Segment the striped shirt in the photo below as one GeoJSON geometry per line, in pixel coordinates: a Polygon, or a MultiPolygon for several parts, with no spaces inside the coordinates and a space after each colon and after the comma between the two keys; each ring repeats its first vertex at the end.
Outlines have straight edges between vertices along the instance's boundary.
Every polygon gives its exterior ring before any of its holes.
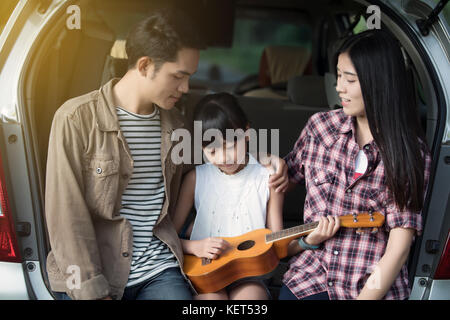
{"type": "Polygon", "coordinates": [[[138,115],[117,107],[117,113],[121,130],[128,144],[134,163],[133,173],[130,179],[129,183],[122,196],[122,207],[120,211],[121,216],[125,217],[131,224],[133,229],[133,257],[127,286],[132,286],[142,282],[170,267],[179,267],[173,254],[166,244],[153,235],[153,228],[161,213],[165,196],[165,189],[160,155],[161,137],[160,115],[157,107],[151,115],[138,115]]]}

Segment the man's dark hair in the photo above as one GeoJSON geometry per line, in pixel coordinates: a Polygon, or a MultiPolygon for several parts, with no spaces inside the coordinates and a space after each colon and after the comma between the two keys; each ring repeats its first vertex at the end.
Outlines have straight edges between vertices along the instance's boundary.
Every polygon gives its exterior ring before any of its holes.
{"type": "Polygon", "coordinates": [[[128,69],[134,68],[138,59],[147,56],[155,63],[155,74],[164,62],[176,62],[178,51],[183,48],[204,49],[205,45],[196,26],[186,14],[174,10],[162,9],[154,12],[149,16],[135,25],[129,32],[126,42],[126,51],[128,58],[128,69]]]}

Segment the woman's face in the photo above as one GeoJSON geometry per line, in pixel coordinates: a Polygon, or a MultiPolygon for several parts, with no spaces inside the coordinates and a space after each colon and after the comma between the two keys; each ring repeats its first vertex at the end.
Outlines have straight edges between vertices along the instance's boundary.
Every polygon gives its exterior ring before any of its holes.
{"type": "Polygon", "coordinates": [[[348,53],[343,53],[338,56],[337,73],[337,82],[336,91],[338,92],[343,108],[344,113],[350,116],[360,117],[365,115],[365,111],[364,102],[358,76],[348,53]]]}

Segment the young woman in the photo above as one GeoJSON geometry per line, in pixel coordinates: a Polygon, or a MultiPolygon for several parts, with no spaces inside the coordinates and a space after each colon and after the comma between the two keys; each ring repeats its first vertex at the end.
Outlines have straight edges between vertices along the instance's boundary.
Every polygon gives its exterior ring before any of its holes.
{"type": "Polygon", "coordinates": [[[422,230],[421,212],[428,179],[431,160],[418,119],[414,95],[407,77],[402,52],[396,40],[385,31],[373,30],[351,36],[343,44],[337,55],[337,89],[342,103],[343,109],[315,114],[309,121],[292,150],[286,157],[291,184],[305,182],[307,190],[304,211],[305,223],[320,220],[318,228],[306,237],[291,243],[289,249],[290,254],[298,254],[290,260],[290,267],[284,277],[279,299],[405,299],[409,297],[408,276],[406,262],[414,235],[422,230]],[[385,226],[376,231],[339,228],[339,216],[360,212],[376,212],[385,214],[385,226]]]}
{"type": "MultiPolygon", "coordinates": [[[[175,212],[174,223],[176,228],[179,233],[194,203],[197,213],[189,240],[181,240],[184,252],[201,258],[216,259],[228,247],[228,243],[219,237],[231,237],[240,235],[256,229],[267,227],[274,231],[282,230],[282,209],[284,193],[276,193],[274,188],[269,187],[269,171],[255,160],[246,150],[246,138],[243,134],[235,139],[227,139],[226,130],[241,130],[241,134],[250,127],[246,116],[235,98],[229,93],[219,93],[206,96],[198,104],[193,120],[202,122],[202,135],[207,131],[216,130],[218,138],[214,142],[203,141],[203,152],[209,163],[198,166],[187,174],[183,181],[175,212]]],[[[237,281],[218,292],[198,295],[195,299],[218,299],[222,300],[267,299],[268,295],[263,281],[254,280],[248,281],[237,281]]]]}

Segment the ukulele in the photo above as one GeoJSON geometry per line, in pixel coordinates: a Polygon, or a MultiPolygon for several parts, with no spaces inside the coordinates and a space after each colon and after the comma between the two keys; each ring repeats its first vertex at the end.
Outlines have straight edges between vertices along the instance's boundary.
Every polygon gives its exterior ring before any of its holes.
{"type": "MultiPolygon", "coordinates": [[[[228,249],[222,253],[218,258],[213,260],[205,258],[200,258],[193,255],[184,254],[184,265],[183,270],[199,293],[207,293],[216,292],[236,281],[243,278],[263,275],[271,272],[279,265],[279,260],[286,257],[288,244],[294,239],[304,236],[310,233],[318,226],[318,222],[314,222],[274,232],[272,232],[268,229],[257,229],[239,236],[233,237],[222,237],[231,245],[228,249]]],[[[375,228],[384,225],[384,216],[378,212],[369,212],[343,216],[339,217],[341,227],[352,228],[375,228]]]]}

